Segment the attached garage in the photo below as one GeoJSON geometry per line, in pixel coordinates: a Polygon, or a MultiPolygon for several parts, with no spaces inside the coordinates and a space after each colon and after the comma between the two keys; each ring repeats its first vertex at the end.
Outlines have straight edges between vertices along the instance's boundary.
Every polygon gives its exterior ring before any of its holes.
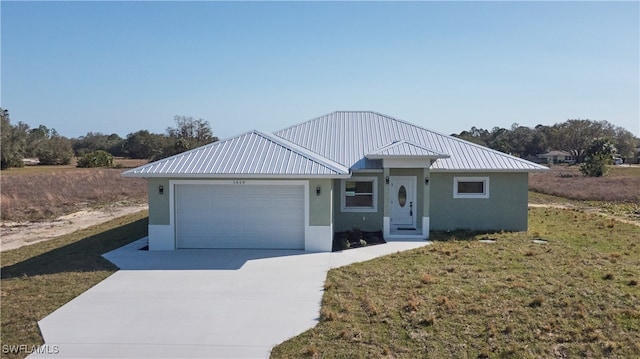
{"type": "Polygon", "coordinates": [[[281,249],[305,249],[305,189],[304,185],[278,184],[247,184],[243,181],[233,184],[199,184],[191,183],[175,185],[175,208],[176,242],[177,248],[244,248],[281,249]]]}

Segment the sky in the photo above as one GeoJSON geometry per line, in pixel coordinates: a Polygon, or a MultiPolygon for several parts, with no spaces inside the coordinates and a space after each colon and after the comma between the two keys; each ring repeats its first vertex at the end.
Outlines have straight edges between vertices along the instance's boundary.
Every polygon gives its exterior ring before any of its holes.
{"type": "Polygon", "coordinates": [[[23,122],[35,127],[42,124],[67,137],[78,137],[90,132],[125,135],[143,129],[162,134],[176,115],[207,119],[217,137],[228,138],[253,129],[271,132],[339,110],[374,110],[448,135],[472,128],[549,125],[576,118],[607,121],[640,136],[640,2],[151,2],[23,2],[1,1],[1,107],[9,111],[12,123],[23,122]]]}

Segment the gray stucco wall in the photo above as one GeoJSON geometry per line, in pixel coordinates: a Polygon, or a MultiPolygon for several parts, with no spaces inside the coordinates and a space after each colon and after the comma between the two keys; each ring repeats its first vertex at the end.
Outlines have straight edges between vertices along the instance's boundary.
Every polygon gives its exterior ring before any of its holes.
{"type": "Polygon", "coordinates": [[[314,179],[309,181],[309,226],[327,226],[331,225],[333,216],[332,209],[332,199],[334,188],[332,179],[314,179]],[[320,187],[320,195],[315,194],[317,187],[320,187]]]}
{"type": "Polygon", "coordinates": [[[349,230],[353,228],[358,228],[365,231],[381,231],[383,224],[383,216],[385,203],[384,198],[384,179],[382,173],[354,173],[352,178],[363,177],[376,177],[378,186],[377,212],[341,212],[341,180],[333,180],[334,190],[333,202],[334,214],[334,231],[342,231],[349,230]]]}
{"type": "Polygon", "coordinates": [[[149,225],[170,225],[170,212],[169,208],[170,204],[170,196],[169,179],[161,178],[150,178],[148,181],[148,192],[149,214],[149,225]],[[164,191],[163,194],[159,194],[159,186],[163,186],[164,191]]]}
{"type": "Polygon", "coordinates": [[[431,230],[452,230],[459,229],[523,231],[527,230],[528,210],[528,173],[431,173],[430,178],[430,226],[431,230]],[[489,177],[489,188],[490,198],[486,199],[473,198],[453,198],[453,182],[455,176],[480,177],[489,177]]]}

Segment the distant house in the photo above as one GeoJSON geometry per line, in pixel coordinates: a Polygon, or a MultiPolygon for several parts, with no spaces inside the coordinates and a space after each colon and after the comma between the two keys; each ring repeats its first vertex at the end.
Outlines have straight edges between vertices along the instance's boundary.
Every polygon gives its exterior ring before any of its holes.
{"type": "Polygon", "coordinates": [[[427,239],[430,231],[463,229],[520,231],[527,230],[528,172],[548,170],[546,167],[475,144],[375,112],[336,112],[269,134],[254,130],[127,171],[122,176],[147,178],[149,202],[149,249],[154,250],[169,250],[181,248],[252,248],[303,249],[309,251],[331,251],[334,232],[357,228],[366,231],[381,231],[386,240],[406,238],[427,239]]]}
{"type": "Polygon", "coordinates": [[[548,163],[552,164],[565,163],[575,163],[575,158],[569,153],[565,151],[554,150],[547,153],[537,155],[538,159],[540,160],[539,163],[548,163]]]}
{"type": "Polygon", "coordinates": [[[38,158],[23,158],[22,161],[25,166],[33,166],[41,164],[38,158]]]}

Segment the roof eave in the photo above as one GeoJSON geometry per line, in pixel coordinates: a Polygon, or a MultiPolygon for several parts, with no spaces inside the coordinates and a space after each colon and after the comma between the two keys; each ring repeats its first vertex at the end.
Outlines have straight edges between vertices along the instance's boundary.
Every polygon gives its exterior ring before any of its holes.
{"type": "Polygon", "coordinates": [[[532,169],[483,169],[479,168],[477,169],[430,169],[430,173],[447,172],[469,172],[478,173],[482,172],[503,173],[518,173],[539,172],[543,172],[549,170],[548,168],[532,169]]]}
{"type": "Polygon", "coordinates": [[[131,173],[129,174],[123,173],[122,176],[132,178],[186,178],[209,179],[214,179],[218,178],[223,179],[237,178],[266,179],[336,179],[351,178],[351,173],[343,174],[265,174],[209,174],[211,173],[193,174],[186,173],[178,174],[156,173],[131,173]]]}

